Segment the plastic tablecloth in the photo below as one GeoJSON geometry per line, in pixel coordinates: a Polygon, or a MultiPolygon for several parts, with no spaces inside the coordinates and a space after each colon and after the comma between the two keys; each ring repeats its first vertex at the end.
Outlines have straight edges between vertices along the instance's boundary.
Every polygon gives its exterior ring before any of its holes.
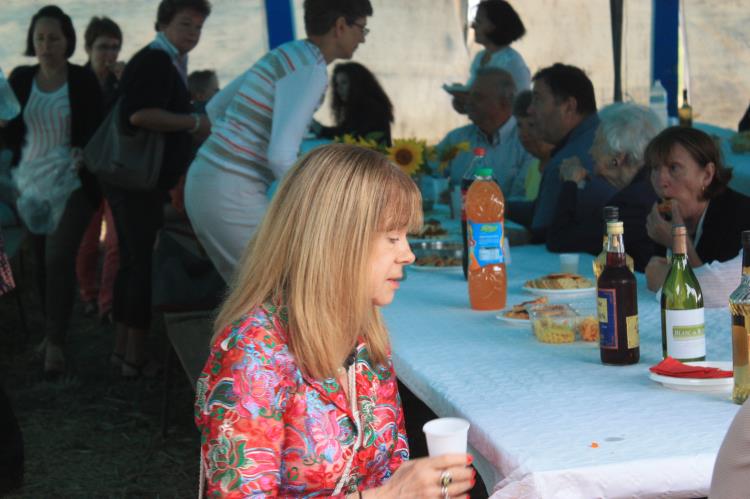
{"type": "MultiPolygon", "coordinates": [[[[410,269],[394,302],[382,310],[392,337],[394,362],[399,378],[439,416],[458,416],[470,420],[469,445],[492,498],[701,497],[708,493],[714,461],[724,435],[739,406],[732,403],[727,395],[670,390],[648,379],[648,367],[661,361],[660,308],[652,293],[646,289],[643,274],[638,274],[641,359],[637,365],[621,367],[601,365],[598,345],[580,342],[564,345],[539,344],[528,326],[511,327],[498,320],[495,312],[476,312],[469,309],[467,287],[461,272],[410,269]]],[[[513,247],[513,262],[508,268],[508,306],[531,297],[520,289],[527,279],[559,270],[559,259],[541,246],[513,247]]],[[[731,360],[730,318],[727,309],[706,309],[707,360],[731,360]]],[[[581,255],[579,272],[591,276],[591,256],[581,255]]]]}

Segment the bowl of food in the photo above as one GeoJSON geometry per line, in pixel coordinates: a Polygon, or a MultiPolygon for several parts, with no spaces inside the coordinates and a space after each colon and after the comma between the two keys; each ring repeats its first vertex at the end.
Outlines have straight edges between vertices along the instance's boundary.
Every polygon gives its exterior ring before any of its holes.
{"type": "Polygon", "coordinates": [[[578,320],[578,316],[572,308],[566,304],[544,304],[531,307],[529,310],[529,316],[534,334],[538,341],[545,343],[559,344],[566,343],[573,343],[576,339],[576,328],[578,320]]]}
{"type": "Polygon", "coordinates": [[[415,255],[415,261],[413,267],[419,269],[449,269],[461,268],[463,251],[463,246],[461,242],[447,241],[421,241],[411,243],[412,250],[415,255]]]}

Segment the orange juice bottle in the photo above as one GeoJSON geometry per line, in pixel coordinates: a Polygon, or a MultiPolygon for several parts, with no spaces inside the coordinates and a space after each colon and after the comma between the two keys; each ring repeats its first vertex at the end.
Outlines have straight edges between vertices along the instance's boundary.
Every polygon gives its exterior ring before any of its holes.
{"type": "Polygon", "coordinates": [[[505,258],[503,250],[505,198],[500,188],[492,178],[492,169],[484,168],[476,171],[476,178],[468,190],[466,200],[467,234],[469,252],[468,275],[469,298],[472,310],[499,310],[505,308],[507,293],[507,280],[505,258]]]}

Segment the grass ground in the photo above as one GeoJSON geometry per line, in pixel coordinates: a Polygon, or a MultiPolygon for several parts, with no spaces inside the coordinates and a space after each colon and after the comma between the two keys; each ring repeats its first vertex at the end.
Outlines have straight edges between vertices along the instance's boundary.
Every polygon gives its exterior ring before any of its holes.
{"type": "MultiPolygon", "coordinates": [[[[197,493],[199,435],[192,421],[193,392],[179,365],[174,369],[170,403],[170,424],[167,439],[161,436],[162,379],[126,381],[108,364],[115,328],[83,316],[80,302],[75,306],[67,349],[70,372],[63,380],[53,383],[41,380],[42,361],[35,349],[42,339],[42,313],[32,289],[28,268],[22,273],[14,266],[28,317],[29,338],[22,337],[14,298],[10,295],[0,298],[0,378],[10,398],[23,432],[26,456],[26,473],[23,487],[6,496],[10,498],[170,498],[196,497],[197,493]]],[[[165,335],[160,320],[152,327],[151,350],[160,361],[165,349],[165,335]]]]}

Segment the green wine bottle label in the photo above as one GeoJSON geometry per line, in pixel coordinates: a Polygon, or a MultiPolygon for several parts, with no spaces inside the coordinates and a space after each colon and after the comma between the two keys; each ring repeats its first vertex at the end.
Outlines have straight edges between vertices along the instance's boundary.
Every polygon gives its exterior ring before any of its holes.
{"type": "Polygon", "coordinates": [[[699,309],[683,310],[665,310],[665,316],[667,347],[667,354],[674,358],[679,360],[705,357],[706,351],[704,313],[704,307],[699,309]]]}

